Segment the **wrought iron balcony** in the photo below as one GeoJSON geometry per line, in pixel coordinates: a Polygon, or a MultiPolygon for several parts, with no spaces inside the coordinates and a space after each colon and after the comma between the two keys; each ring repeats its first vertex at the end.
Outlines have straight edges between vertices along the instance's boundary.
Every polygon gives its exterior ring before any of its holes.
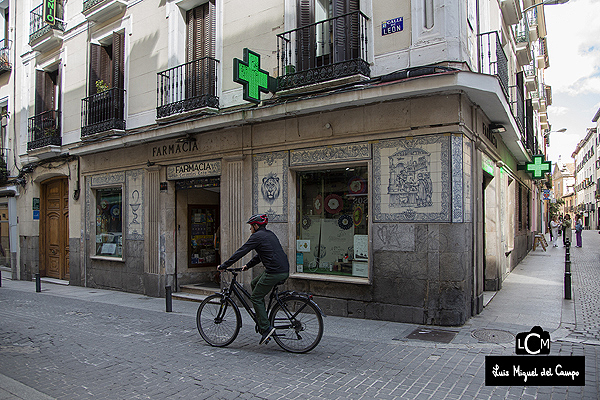
{"type": "Polygon", "coordinates": [[[127,6],[128,0],[84,0],[82,13],[83,13],[87,20],[93,21],[98,23],[106,21],[124,12],[127,6]]]}
{"type": "Polygon", "coordinates": [[[480,58],[479,63],[481,73],[492,75],[496,75],[499,79],[503,91],[507,100],[509,99],[508,90],[509,86],[508,65],[508,59],[502,47],[497,30],[492,32],[484,33],[479,35],[480,43],[480,50],[479,54],[480,58]]]}
{"type": "Polygon", "coordinates": [[[290,89],[356,75],[370,76],[370,68],[368,63],[367,28],[367,21],[370,19],[358,10],[338,17],[332,18],[305,26],[277,35],[278,41],[277,47],[278,61],[278,90],[290,89]]]}
{"type": "Polygon", "coordinates": [[[125,101],[125,90],[116,88],[112,88],[83,99],[82,104],[81,136],[84,137],[112,130],[125,130],[126,124],[124,117],[125,101]]]}
{"type": "Polygon", "coordinates": [[[61,111],[55,110],[50,110],[36,115],[28,119],[28,133],[29,137],[27,146],[28,151],[52,145],[57,146],[62,146],[61,130],[61,126],[60,122],[61,118],[61,111]]]}
{"type": "Polygon", "coordinates": [[[30,22],[29,43],[35,51],[44,51],[55,46],[62,42],[62,35],[65,29],[65,25],[63,21],[63,5],[57,0],[56,7],[56,22],[54,26],[52,26],[44,22],[43,17],[43,4],[37,7],[30,12],[30,22]]]}
{"type": "Polygon", "coordinates": [[[4,73],[12,70],[12,65],[10,62],[10,42],[4,39],[0,41],[0,75],[4,73]]]}
{"type": "Polygon", "coordinates": [[[199,59],[180,65],[158,73],[157,76],[157,118],[164,118],[175,114],[207,108],[218,109],[219,105],[219,99],[217,95],[217,65],[220,61],[210,57],[204,57],[199,59]]]}
{"type": "Polygon", "coordinates": [[[512,113],[522,137],[524,136],[525,130],[524,98],[522,89],[515,86],[509,86],[508,59],[502,47],[497,31],[485,33],[480,35],[480,48],[479,57],[480,73],[488,74],[497,76],[506,99],[510,106],[512,113]]]}
{"type": "Polygon", "coordinates": [[[0,148],[0,185],[3,185],[7,183],[8,178],[9,174],[8,167],[8,158],[10,150],[11,149],[5,148],[0,148]]]}

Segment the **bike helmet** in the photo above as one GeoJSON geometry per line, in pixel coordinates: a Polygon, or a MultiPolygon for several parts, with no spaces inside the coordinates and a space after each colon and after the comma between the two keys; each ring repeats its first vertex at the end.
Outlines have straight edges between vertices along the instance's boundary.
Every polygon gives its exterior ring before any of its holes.
{"type": "Polygon", "coordinates": [[[261,226],[266,226],[268,222],[268,216],[265,214],[258,214],[251,216],[247,222],[249,224],[257,224],[261,226]]]}

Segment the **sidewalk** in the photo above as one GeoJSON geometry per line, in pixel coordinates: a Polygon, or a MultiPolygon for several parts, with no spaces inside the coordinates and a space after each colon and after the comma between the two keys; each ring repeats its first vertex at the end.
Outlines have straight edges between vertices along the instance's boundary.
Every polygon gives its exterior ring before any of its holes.
{"type": "MultiPolygon", "coordinates": [[[[596,231],[584,232],[584,248],[571,250],[574,274],[573,285],[573,300],[564,300],[563,286],[565,251],[564,247],[548,248],[545,252],[540,248],[531,252],[504,280],[502,289],[496,293],[489,293],[491,300],[480,315],[474,316],[463,327],[441,327],[337,317],[326,317],[324,338],[353,339],[382,349],[391,344],[416,350],[410,353],[418,361],[422,359],[432,361],[456,352],[468,351],[470,355],[461,361],[470,367],[481,368],[481,360],[476,354],[488,354],[496,349],[509,354],[515,346],[514,335],[530,330],[536,324],[549,332],[553,342],[569,342],[576,345],[585,344],[600,344],[590,333],[600,321],[600,317],[596,318],[599,301],[589,307],[593,312],[579,309],[576,320],[576,307],[589,302],[588,289],[595,288],[592,294],[600,296],[596,279],[587,281],[583,279],[591,272],[600,270],[598,256],[600,235],[596,231]],[[451,334],[451,340],[444,342],[432,340],[414,340],[415,332],[426,334],[429,330],[451,334]],[[575,329],[581,316],[585,316],[585,325],[575,329]],[[430,349],[437,350],[430,355],[420,349],[430,349]],[[589,269],[579,268],[577,263],[585,264],[589,269]]],[[[161,313],[165,313],[165,299],[115,291],[54,284],[42,282],[42,294],[35,294],[35,282],[15,281],[10,280],[8,271],[2,270],[2,290],[6,289],[32,293],[36,295],[75,299],[82,302],[93,302],[161,313]]],[[[51,400],[48,396],[32,388],[43,390],[32,382],[31,387],[0,374],[0,399],[30,399],[51,400]]],[[[194,318],[198,304],[173,299],[173,314],[194,318]]],[[[453,378],[461,378],[461,368],[449,374],[453,378]]],[[[595,366],[591,371],[593,380],[598,380],[595,366]]],[[[430,379],[424,376],[415,378],[415,382],[430,379]]],[[[243,329],[253,330],[245,325],[243,329]]],[[[241,340],[245,338],[242,331],[241,340]]]]}

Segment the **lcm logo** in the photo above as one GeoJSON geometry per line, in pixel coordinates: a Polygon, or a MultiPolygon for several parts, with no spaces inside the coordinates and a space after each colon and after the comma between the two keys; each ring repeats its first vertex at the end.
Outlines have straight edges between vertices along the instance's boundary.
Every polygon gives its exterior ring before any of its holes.
{"type": "Polygon", "coordinates": [[[515,354],[541,355],[550,353],[550,334],[539,326],[534,326],[530,332],[523,332],[516,335],[515,354]]]}

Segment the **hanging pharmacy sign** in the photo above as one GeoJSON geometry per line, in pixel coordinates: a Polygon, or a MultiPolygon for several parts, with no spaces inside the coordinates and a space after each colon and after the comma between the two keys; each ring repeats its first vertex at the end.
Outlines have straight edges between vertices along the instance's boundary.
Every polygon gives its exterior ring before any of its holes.
{"type": "Polygon", "coordinates": [[[545,174],[551,171],[551,161],[545,161],[545,155],[534,155],[531,163],[526,163],[524,169],[532,174],[533,179],[540,179],[544,178],[545,174]]]}
{"type": "Polygon", "coordinates": [[[58,0],[44,0],[43,3],[43,18],[44,22],[52,26],[56,25],[56,4],[58,0]]]}
{"type": "Polygon", "coordinates": [[[233,72],[233,80],[243,86],[243,99],[256,104],[260,104],[260,92],[266,93],[270,92],[275,93],[277,85],[276,79],[270,76],[267,71],[260,69],[260,55],[244,47],[243,54],[243,61],[234,57],[233,72]]]}

